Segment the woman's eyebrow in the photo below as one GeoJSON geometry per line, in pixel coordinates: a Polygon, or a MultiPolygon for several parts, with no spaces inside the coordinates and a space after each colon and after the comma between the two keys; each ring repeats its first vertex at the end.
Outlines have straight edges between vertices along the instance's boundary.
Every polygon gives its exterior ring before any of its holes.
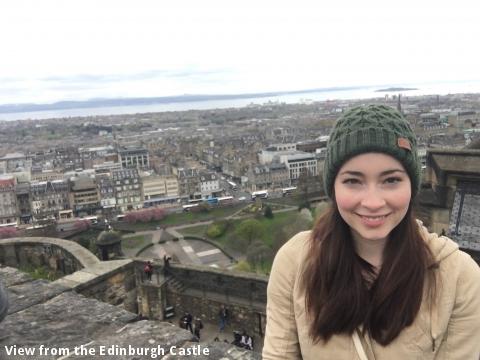
{"type": "MultiPolygon", "coordinates": [[[[339,174],[340,175],[346,175],[357,176],[361,177],[365,175],[361,172],[359,171],[355,171],[347,170],[339,174]]],[[[380,176],[390,175],[391,174],[397,172],[405,173],[405,171],[401,169],[390,169],[380,173],[380,176]]]]}

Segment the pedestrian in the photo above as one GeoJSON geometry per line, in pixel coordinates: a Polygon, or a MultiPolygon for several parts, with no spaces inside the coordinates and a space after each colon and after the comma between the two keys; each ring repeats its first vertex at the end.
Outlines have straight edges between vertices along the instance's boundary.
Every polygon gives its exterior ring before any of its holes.
{"type": "Polygon", "coordinates": [[[262,359],[297,359],[311,360],[320,358],[333,359],[391,360],[400,359],[447,359],[478,360],[480,355],[480,269],[468,254],[461,251],[456,243],[446,237],[431,233],[414,217],[413,205],[421,184],[421,163],[418,158],[415,135],[408,122],[398,111],[383,105],[359,106],[347,111],[336,121],[328,141],[323,174],[325,192],[331,198],[331,205],[319,218],[311,231],[301,232],[288,241],[277,253],[273,263],[267,290],[267,320],[262,359]]]}
{"type": "Polygon", "coordinates": [[[151,261],[147,261],[144,267],[144,272],[147,278],[147,280],[151,281],[153,271],[153,267],[151,261]]]}
{"type": "Polygon", "coordinates": [[[203,328],[203,324],[200,318],[198,317],[196,317],[194,323],[194,334],[199,340],[200,338],[200,332],[203,328]]]}
{"type": "Polygon", "coordinates": [[[3,285],[1,281],[0,282],[0,323],[6,316],[8,311],[9,305],[8,295],[6,290],[3,285]]]}
{"type": "Polygon", "coordinates": [[[219,313],[220,327],[220,331],[223,331],[228,322],[229,318],[229,312],[227,308],[226,308],[224,304],[222,304],[219,313]]]}
{"type": "Polygon", "coordinates": [[[191,314],[189,312],[185,312],[183,318],[183,324],[185,329],[190,330],[190,331],[193,335],[193,331],[192,324],[193,318],[191,314]]]}
{"type": "Polygon", "coordinates": [[[164,254],[163,259],[164,266],[163,269],[164,276],[166,276],[168,273],[170,266],[171,257],[167,254],[164,254]]]}

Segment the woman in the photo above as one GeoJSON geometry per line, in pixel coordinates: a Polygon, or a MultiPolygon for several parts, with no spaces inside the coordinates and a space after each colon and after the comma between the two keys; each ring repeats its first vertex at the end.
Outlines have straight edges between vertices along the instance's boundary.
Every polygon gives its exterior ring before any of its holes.
{"type": "Polygon", "coordinates": [[[279,250],[274,261],[268,285],[267,325],[262,359],[358,359],[362,360],[401,359],[480,359],[480,270],[476,263],[451,240],[428,232],[413,216],[412,204],[420,186],[420,164],[417,157],[415,136],[408,123],[400,113],[389,107],[372,105],[365,107],[358,107],[346,112],[336,123],[329,139],[324,169],[324,184],[326,193],[332,200],[331,208],[318,220],[312,232],[303,232],[296,235],[279,250]]]}

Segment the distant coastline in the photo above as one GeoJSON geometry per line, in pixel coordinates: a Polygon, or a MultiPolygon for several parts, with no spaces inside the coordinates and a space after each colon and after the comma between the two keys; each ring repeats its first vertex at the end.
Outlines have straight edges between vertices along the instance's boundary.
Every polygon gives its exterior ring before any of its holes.
{"type": "Polygon", "coordinates": [[[259,93],[229,94],[224,95],[216,94],[207,95],[193,94],[188,94],[176,96],[132,98],[113,98],[93,99],[81,101],[61,101],[49,104],[39,104],[29,103],[0,105],[0,113],[15,113],[41,111],[92,108],[127,106],[140,106],[158,104],[164,104],[194,102],[199,102],[217,100],[251,99],[271,97],[275,97],[285,95],[336,92],[356,90],[367,88],[363,86],[353,86],[349,87],[333,87],[302,90],[269,92],[259,93]]]}
{"type": "Polygon", "coordinates": [[[417,88],[413,88],[395,87],[392,87],[388,88],[375,90],[375,92],[392,92],[403,91],[407,91],[420,90],[417,88]]]}

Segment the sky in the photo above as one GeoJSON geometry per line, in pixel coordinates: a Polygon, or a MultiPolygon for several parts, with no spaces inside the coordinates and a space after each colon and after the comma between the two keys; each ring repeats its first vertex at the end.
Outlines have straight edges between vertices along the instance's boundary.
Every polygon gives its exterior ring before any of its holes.
{"type": "Polygon", "coordinates": [[[348,86],[468,81],[480,81],[478,38],[480,40],[479,10],[474,1],[412,0],[395,1],[365,0],[292,0],[288,1],[252,0],[235,1],[215,0],[1,0],[0,5],[0,104],[25,103],[48,103],[63,100],[83,100],[97,98],[165,96],[188,94],[233,94],[348,86]]]}

